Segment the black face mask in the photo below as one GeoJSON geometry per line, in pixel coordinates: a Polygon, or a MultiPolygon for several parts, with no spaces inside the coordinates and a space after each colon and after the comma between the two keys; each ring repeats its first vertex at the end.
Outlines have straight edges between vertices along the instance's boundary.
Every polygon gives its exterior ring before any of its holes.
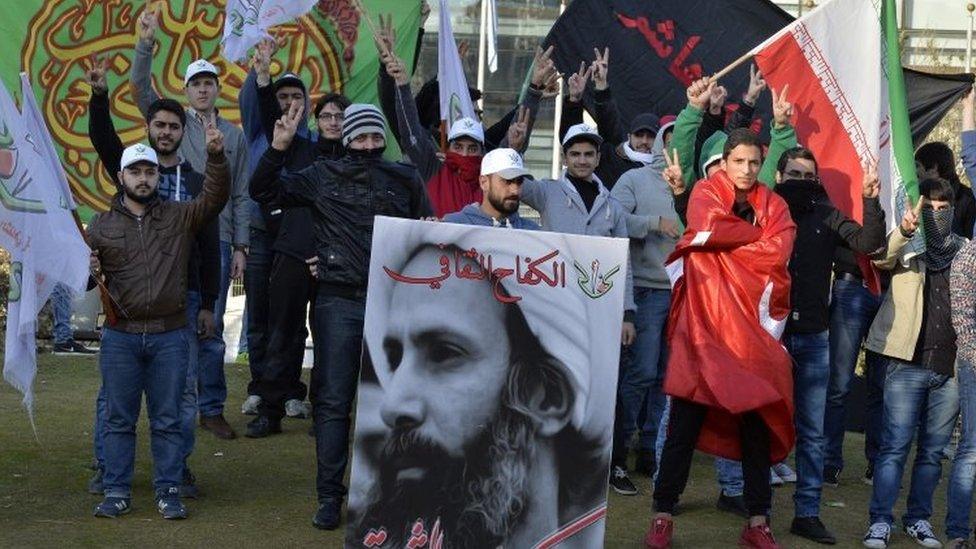
{"type": "Polygon", "coordinates": [[[350,148],[346,148],[346,152],[351,158],[374,161],[381,159],[385,151],[385,147],[369,150],[357,150],[350,148]]]}
{"type": "Polygon", "coordinates": [[[775,188],[777,193],[786,201],[791,212],[795,216],[800,213],[812,210],[815,205],[825,194],[825,190],[817,181],[808,179],[789,179],[780,182],[775,188]]]}

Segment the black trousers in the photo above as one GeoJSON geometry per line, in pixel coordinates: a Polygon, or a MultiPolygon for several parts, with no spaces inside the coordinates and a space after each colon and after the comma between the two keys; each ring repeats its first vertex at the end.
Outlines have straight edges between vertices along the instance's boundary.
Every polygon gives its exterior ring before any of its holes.
{"type": "MultiPolygon", "coordinates": [[[[705,406],[684,399],[672,398],[668,433],[661,457],[654,497],[656,512],[673,513],[676,504],[687,483],[695,447],[708,410],[705,406]]],[[[744,501],[751,516],[767,515],[771,507],[770,464],[770,444],[768,427],[757,413],[751,412],[741,416],[740,431],[740,441],[742,449],[742,465],[744,481],[744,501]]]]}
{"type": "Polygon", "coordinates": [[[307,335],[306,318],[313,314],[314,309],[309,307],[314,298],[314,284],[305,262],[283,253],[275,253],[270,275],[267,356],[261,377],[257,384],[257,393],[261,398],[259,414],[279,418],[285,416],[284,403],[292,399],[304,400],[308,389],[301,381],[302,365],[307,335]]]}

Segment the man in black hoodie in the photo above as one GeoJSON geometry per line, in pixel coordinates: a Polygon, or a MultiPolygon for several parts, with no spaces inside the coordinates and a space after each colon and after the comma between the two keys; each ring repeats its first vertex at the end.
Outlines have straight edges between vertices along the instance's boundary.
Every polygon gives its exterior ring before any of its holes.
{"type": "MultiPolygon", "coordinates": [[[[184,467],[180,496],[194,498],[198,495],[195,479],[187,464],[195,443],[195,428],[197,409],[198,338],[214,337],[214,309],[220,287],[219,224],[214,218],[197,234],[194,248],[189,256],[187,294],[188,329],[191,333],[187,381],[181,406],[182,443],[184,467]]],[[[177,152],[183,136],[185,121],[185,111],[179,103],[170,99],[158,99],[149,106],[146,122],[150,146],[156,151],[159,162],[159,195],[163,200],[180,201],[192,200],[202,191],[204,175],[195,172],[189,162],[181,158],[177,152]]],[[[100,60],[86,76],[92,91],[89,107],[89,137],[106,171],[116,185],[124,148],[111,119],[105,60],[100,60]]],[[[101,493],[102,435],[107,415],[105,396],[100,390],[96,406],[96,421],[94,439],[97,469],[89,487],[90,492],[101,493]]]]}
{"type": "Polygon", "coordinates": [[[384,160],[386,121],[377,107],[366,104],[353,104],[344,111],[342,141],[347,153],[337,161],[319,158],[306,169],[274,179],[270,175],[281,168],[302,116],[299,106],[293,104],[288,113],[276,123],[272,144],[262,157],[250,183],[250,194],[255,201],[280,207],[308,207],[311,212],[316,255],[319,259],[314,323],[315,343],[315,362],[312,373],[311,388],[317,455],[317,487],[319,506],[312,524],[321,529],[334,529],[339,526],[341,509],[346,490],[343,481],[348,455],[351,406],[355,395],[363,337],[365,302],[374,219],[378,215],[415,219],[431,216],[431,208],[422,182],[414,166],[384,160]]]}
{"type": "MultiPolygon", "coordinates": [[[[268,222],[268,228],[274,239],[274,256],[269,283],[268,346],[267,360],[255,387],[260,400],[257,417],[247,425],[246,437],[261,438],[281,432],[281,420],[287,410],[287,402],[304,400],[306,389],[300,378],[307,334],[306,317],[314,326],[314,291],[314,285],[305,262],[315,256],[314,242],[309,236],[313,233],[312,212],[308,207],[276,208],[264,205],[263,210],[276,214],[277,222],[268,222]]],[[[296,173],[310,166],[319,158],[338,160],[346,153],[340,139],[344,111],[351,102],[341,94],[329,93],[319,100],[314,111],[319,131],[318,140],[314,141],[296,134],[286,149],[284,162],[265,172],[270,181],[276,181],[284,173],[296,173]]],[[[273,84],[262,86],[259,74],[258,96],[262,122],[269,144],[274,142],[275,124],[280,117],[282,108],[304,103],[304,96],[282,99],[289,89],[304,89],[304,85],[295,77],[281,78],[273,84]]]]}
{"type": "Polygon", "coordinates": [[[791,279],[791,311],[782,341],[794,360],[794,420],[797,434],[796,457],[798,475],[794,497],[795,517],[791,526],[792,533],[820,543],[833,544],[836,540],[819,519],[824,453],[824,437],[823,424],[829,376],[828,308],[831,273],[836,247],[845,245],[855,251],[869,255],[885,249],[884,214],[878,198],[878,179],[876,167],[865,166],[862,184],[863,227],[834,207],[819,179],[817,162],[811,151],[800,146],[785,151],[778,161],[775,192],[786,201],[797,228],[794,250],[789,263],[791,279]]]}

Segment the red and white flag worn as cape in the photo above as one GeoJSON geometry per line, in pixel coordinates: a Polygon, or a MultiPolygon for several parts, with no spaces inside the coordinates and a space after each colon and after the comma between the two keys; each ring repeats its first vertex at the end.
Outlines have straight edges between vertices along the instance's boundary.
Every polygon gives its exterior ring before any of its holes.
{"type": "Polygon", "coordinates": [[[736,460],[741,459],[738,415],[757,411],[770,429],[770,457],[773,462],[784,460],[794,445],[792,360],[780,340],[790,309],[790,278],[787,268],[796,229],[785,201],[762,184],[756,184],[746,197],[755,212],[755,224],[750,224],[732,213],[735,196],[734,186],[724,169],[698,182],[690,193],[686,231],[665,264],[673,287],[668,329],[670,352],[664,388],[667,394],[709,407],[697,446],[703,452],[736,460]]]}

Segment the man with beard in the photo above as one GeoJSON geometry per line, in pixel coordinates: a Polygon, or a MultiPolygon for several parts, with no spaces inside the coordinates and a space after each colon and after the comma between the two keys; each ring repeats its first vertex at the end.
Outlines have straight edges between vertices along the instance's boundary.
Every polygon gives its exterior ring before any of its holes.
{"type": "MultiPolygon", "coordinates": [[[[214,332],[213,310],[220,284],[219,233],[218,220],[213,220],[195,235],[195,243],[189,257],[187,294],[188,334],[190,353],[181,411],[183,431],[183,470],[181,496],[195,498],[199,492],[187,462],[195,443],[195,428],[197,409],[197,382],[200,347],[197,339],[212,337],[214,332]]],[[[169,99],[161,99],[150,105],[147,120],[147,132],[152,149],[156,152],[159,164],[159,196],[164,200],[183,202],[191,200],[202,192],[204,176],[194,171],[189,163],[181,158],[178,152],[185,126],[185,110],[176,102],[169,99]]],[[[89,109],[89,136],[101,162],[117,187],[121,185],[118,175],[124,146],[116,132],[111,117],[106,77],[107,61],[103,59],[96,61],[86,77],[92,91],[89,109]]],[[[89,492],[101,494],[104,470],[103,437],[107,412],[104,390],[100,390],[97,402],[94,435],[94,448],[96,460],[96,471],[89,485],[89,492]]]]}
{"type": "Polygon", "coordinates": [[[482,162],[479,181],[483,195],[481,204],[473,203],[466,206],[460,211],[447,215],[443,221],[454,223],[533,230],[538,230],[539,226],[533,221],[521,217],[518,213],[521,189],[524,179],[533,177],[524,167],[521,155],[513,149],[501,148],[492,151],[485,155],[482,162]]]}
{"type": "MultiPolygon", "coordinates": [[[[580,520],[604,503],[609,419],[605,406],[613,392],[593,381],[599,374],[593,368],[587,317],[581,294],[555,294],[544,284],[535,287],[519,286],[513,277],[498,280],[492,276],[478,281],[446,279],[433,297],[427,285],[395,283],[384,297],[382,323],[369,345],[383,393],[379,412],[389,432],[376,463],[375,481],[356,511],[350,535],[360,543],[371,530],[384,529],[389,537],[383,547],[404,547],[418,523],[429,531],[432,541],[447,547],[533,547],[555,538],[568,547],[592,547],[596,542],[580,520]],[[523,298],[516,303],[501,303],[498,292],[523,298]]],[[[446,248],[432,243],[404,251],[405,261],[397,270],[404,276],[423,276],[445,256],[470,247],[483,250],[491,237],[482,229],[446,248]]],[[[525,240],[518,251],[536,258],[546,248],[525,240]]],[[[457,268],[479,270],[478,260],[463,256],[457,268]]],[[[495,249],[492,253],[497,265],[517,259],[495,249]]]]}
{"type": "Polygon", "coordinates": [[[317,487],[319,506],[313,520],[314,527],[331,530],[339,526],[341,509],[346,490],[342,481],[347,463],[351,407],[355,392],[362,346],[366,288],[374,218],[378,215],[415,219],[430,216],[429,202],[416,170],[411,166],[384,160],[386,122],[378,108],[368,104],[353,104],[344,111],[342,141],[347,153],[337,161],[319,157],[309,168],[274,179],[269,174],[279,171],[301,118],[294,110],[280,119],[276,124],[271,145],[262,157],[250,183],[250,194],[257,202],[283,207],[308,207],[312,212],[313,232],[319,265],[317,280],[315,314],[315,363],[312,371],[311,388],[317,459],[317,487]]]}
{"type": "MultiPolygon", "coordinates": [[[[207,156],[205,141],[206,122],[213,118],[225,139],[231,177],[230,201],[220,217],[221,287],[215,307],[215,335],[201,341],[202,354],[199,371],[199,400],[200,426],[222,439],[233,439],[237,434],[224,417],[224,409],[227,393],[224,365],[225,344],[223,338],[223,320],[230,280],[241,280],[244,276],[250,236],[250,205],[247,196],[248,165],[246,140],[241,129],[217,114],[216,103],[221,90],[217,67],[204,59],[197,59],[187,66],[184,75],[184,90],[189,106],[184,138],[180,145],[179,152],[199,174],[205,171],[207,156]]],[[[142,115],[147,115],[149,105],[159,98],[151,83],[151,68],[161,8],[149,4],[136,21],[138,39],[130,73],[130,89],[142,115]]]]}
{"type": "MultiPolygon", "coordinates": [[[[445,159],[440,161],[435,145],[421,125],[416,105],[410,94],[409,74],[402,61],[391,54],[383,54],[388,73],[396,82],[396,107],[401,147],[405,155],[417,168],[426,185],[427,192],[436,216],[441,217],[460,210],[473,202],[480,203],[483,197],[479,177],[481,162],[486,150],[484,129],[481,122],[466,118],[461,118],[452,124],[447,133],[448,148],[445,159]]],[[[523,150],[528,141],[541,92],[526,93],[526,98],[509,128],[508,134],[501,147],[523,150]]],[[[532,83],[543,81],[552,69],[550,61],[533,70],[532,83]]]]}
{"type": "Polygon", "coordinates": [[[131,510],[131,490],[136,444],[136,429],[143,392],[147,401],[154,466],[154,485],[157,507],[164,519],[184,519],[188,513],[179,498],[183,459],[180,404],[186,381],[189,352],[186,305],[187,267],[193,235],[218,216],[228,197],[229,173],[221,135],[212,117],[206,135],[209,158],[201,194],[191,201],[161,201],[158,194],[158,161],[155,151],[140,143],[123,151],[118,176],[120,188],[109,211],[95,215],[88,228],[88,240],[92,250],[94,275],[101,276],[115,303],[117,318],[102,327],[100,363],[107,415],[104,442],[104,500],[95,509],[95,516],[115,518],[131,510]]]}
{"type": "MultiPolygon", "coordinates": [[[[953,259],[967,240],[953,233],[955,196],[952,184],[944,179],[926,179],[919,183],[919,203],[913,207],[908,200],[900,226],[889,235],[887,255],[874,263],[879,268],[892,271],[890,288],[872,325],[865,343],[866,348],[883,356],[888,361],[884,385],[882,438],[875,465],[869,514],[870,526],[863,539],[865,548],[887,548],[894,519],[893,508],[898,499],[905,464],[914,438],[917,442],[906,509],[901,521],[904,531],[919,544],[926,547],[942,547],[929,522],[932,512],[932,498],[941,476],[941,463],[954,428],[959,409],[959,391],[955,375],[956,337],[952,324],[950,296],[950,269],[953,259]],[[911,254],[905,250],[919,226],[921,220],[926,249],[923,254],[911,254]]],[[[953,525],[955,517],[950,516],[948,522],[953,525]]]]}

